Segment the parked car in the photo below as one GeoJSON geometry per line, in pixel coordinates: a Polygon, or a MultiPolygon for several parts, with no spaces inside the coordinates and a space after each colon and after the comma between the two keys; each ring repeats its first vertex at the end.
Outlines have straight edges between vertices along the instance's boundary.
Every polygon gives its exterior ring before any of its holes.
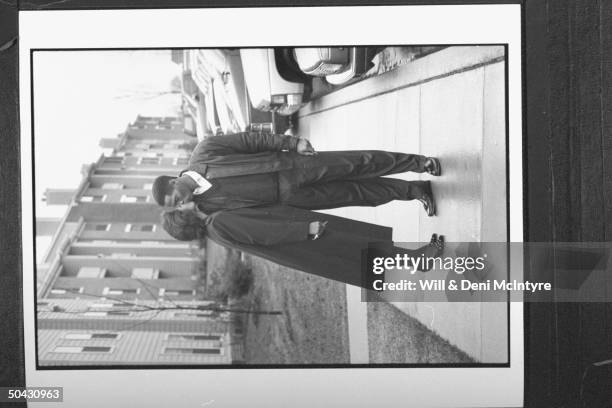
{"type": "Polygon", "coordinates": [[[222,124],[223,132],[229,133],[246,130],[249,124],[249,109],[241,60],[238,50],[201,49],[199,53],[201,60],[205,61],[209,72],[214,72],[214,79],[212,83],[215,103],[218,117],[222,124]]]}
{"type": "Polygon", "coordinates": [[[290,81],[282,77],[277,68],[275,57],[275,50],[272,48],[253,48],[249,49],[241,49],[240,54],[249,98],[254,108],[263,111],[272,111],[286,116],[295,113],[303,104],[304,84],[299,82],[290,81]]]}
{"type": "Polygon", "coordinates": [[[309,75],[323,77],[331,84],[337,85],[345,83],[365,73],[372,65],[371,60],[374,55],[376,50],[365,47],[323,47],[319,48],[295,48],[293,52],[295,60],[302,71],[309,75]]]}

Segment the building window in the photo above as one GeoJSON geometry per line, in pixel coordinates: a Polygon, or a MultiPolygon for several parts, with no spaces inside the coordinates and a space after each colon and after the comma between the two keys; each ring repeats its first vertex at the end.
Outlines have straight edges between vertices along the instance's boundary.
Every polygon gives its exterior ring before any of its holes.
{"type": "Polygon", "coordinates": [[[78,272],[77,274],[77,278],[104,278],[106,275],[107,270],[105,268],[95,267],[81,267],[78,272]]]}
{"type": "Polygon", "coordinates": [[[160,164],[160,157],[141,157],[139,160],[138,164],[152,165],[156,165],[160,164]]]}
{"type": "Polygon", "coordinates": [[[76,288],[55,288],[51,289],[50,293],[56,295],[63,295],[69,293],[83,293],[84,289],[84,287],[80,287],[76,288]]]}
{"type": "Polygon", "coordinates": [[[102,189],[119,190],[123,189],[124,187],[124,185],[120,183],[103,183],[102,188],[102,189]]]}
{"type": "Polygon", "coordinates": [[[187,289],[172,289],[160,288],[159,291],[159,296],[193,296],[197,293],[196,292],[195,290],[187,289]]]}
{"type": "Polygon", "coordinates": [[[80,245],[84,244],[91,245],[112,245],[116,242],[112,240],[94,240],[84,239],[80,239],[75,243],[80,245]]]}
{"type": "Polygon", "coordinates": [[[95,333],[67,333],[64,337],[64,339],[69,340],[93,340],[104,339],[113,340],[119,338],[119,333],[109,333],[97,332],[95,333]]]}
{"type": "Polygon", "coordinates": [[[103,290],[103,295],[116,295],[135,294],[139,294],[140,292],[140,288],[113,288],[105,287],[103,290]]]}
{"type": "Polygon", "coordinates": [[[81,203],[82,202],[103,202],[106,200],[107,196],[105,195],[85,195],[80,198],[81,203]]]}
{"type": "Polygon", "coordinates": [[[214,315],[215,311],[211,310],[201,310],[196,313],[192,313],[180,312],[175,313],[174,316],[183,318],[187,317],[194,318],[205,318],[210,317],[214,315]]]}
{"type": "Polygon", "coordinates": [[[111,223],[87,223],[85,227],[85,230],[94,231],[109,231],[111,227],[111,223]]]}
{"type": "Polygon", "coordinates": [[[89,308],[90,310],[95,309],[110,309],[117,308],[119,309],[124,308],[122,309],[133,307],[133,305],[128,303],[122,303],[118,302],[120,303],[94,303],[90,304],[89,308]]]}
{"type": "Polygon", "coordinates": [[[170,347],[165,347],[163,350],[163,354],[174,355],[181,354],[179,355],[186,354],[201,354],[218,355],[222,355],[222,349],[214,347],[212,348],[206,348],[202,347],[192,348],[170,347]]]}
{"type": "Polygon", "coordinates": [[[84,316],[93,317],[98,317],[117,316],[130,316],[131,313],[126,311],[101,311],[91,310],[83,313],[84,316]]]}
{"type": "Polygon", "coordinates": [[[163,153],[155,152],[146,152],[141,155],[142,158],[152,158],[163,157],[163,153]]]}
{"type": "Polygon", "coordinates": [[[58,353],[108,353],[112,352],[112,347],[108,346],[57,346],[53,352],[58,353]]]}
{"type": "Polygon", "coordinates": [[[122,203],[144,203],[148,202],[148,196],[144,196],[126,195],[122,195],[120,201],[122,203]]]}
{"type": "Polygon", "coordinates": [[[132,270],[131,277],[135,279],[158,279],[159,277],[159,269],[149,268],[133,268],[132,270]]]}
{"type": "Polygon", "coordinates": [[[112,258],[125,258],[136,257],[136,255],[135,253],[123,252],[112,252],[109,257],[112,258]]]}
{"type": "Polygon", "coordinates": [[[53,305],[51,305],[47,302],[37,301],[37,305],[36,303],[37,308],[37,312],[53,311],[53,305]]]}
{"type": "Polygon", "coordinates": [[[167,340],[170,341],[222,341],[222,335],[218,334],[167,334],[167,340]]]}
{"type": "Polygon", "coordinates": [[[125,232],[154,232],[156,229],[156,225],[154,224],[127,224],[125,230],[125,232]]]}
{"type": "Polygon", "coordinates": [[[185,157],[179,157],[174,159],[174,165],[183,166],[189,165],[188,164],[189,162],[189,158],[185,157]]]}
{"type": "Polygon", "coordinates": [[[110,157],[106,157],[104,161],[106,163],[113,163],[122,164],[123,162],[123,157],[117,156],[112,156],[110,157]]]}

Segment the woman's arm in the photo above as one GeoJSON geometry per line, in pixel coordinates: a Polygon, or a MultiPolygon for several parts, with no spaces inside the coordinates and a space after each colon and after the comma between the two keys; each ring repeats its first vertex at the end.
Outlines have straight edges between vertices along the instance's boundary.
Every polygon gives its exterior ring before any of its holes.
{"type": "Polygon", "coordinates": [[[216,235],[228,241],[245,244],[266,246],[287,243],[305,241],[313,238],[314,234],[321,234],[324,227],[317,221],[298,221],[283,219],[269,212],[261,211],[221,211],[208,218],[207,229],[210,235],[216,235]]]}

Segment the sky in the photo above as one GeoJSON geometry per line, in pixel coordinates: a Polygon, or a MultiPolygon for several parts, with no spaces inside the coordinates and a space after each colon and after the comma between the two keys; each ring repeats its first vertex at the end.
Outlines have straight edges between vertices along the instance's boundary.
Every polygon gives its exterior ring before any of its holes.
{"type": "MultiPolygon", "coordinates": [[[[81,169],[83,165],[95,162],[104,151],[98,146],[101,138],[115,137],[124,131],[127,125],[139,114],[147,116],[175,116],[180,105],[180,95],[164,93],[171,90],[171,80],[180,75],[181,67],[171,62],[169,50],[141,50],[137,51],[38,51],[34,53],[33,67],[34,73],[34,136],[36,217],[61,217],[66,211],[66,206],[47,206],[42,199],[44,191],[48,188],[76,188],[81,180],[81,169]]],[[[37,247],[49,245],[37,238],[37,247]]]]}

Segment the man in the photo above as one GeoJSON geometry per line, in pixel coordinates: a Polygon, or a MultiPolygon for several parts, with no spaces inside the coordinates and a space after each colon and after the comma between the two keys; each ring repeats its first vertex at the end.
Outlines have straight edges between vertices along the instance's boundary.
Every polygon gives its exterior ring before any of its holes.
{"type": "Polygon", "coordinates": [[[153,183],[153,196],[159,205],[173,208],[182,203],[194,201],[200,211],[209,214],[225,210],[280,204],[297,208],[314,210],[353,206],[377,206],[395,200],[419,200],[429,216],[435,215],[435,204],[429,181],[411,181],[382,177],[388,175],[409,171],[440,176],[441,170],[438,159],[418,155],[378,151],[343,151],[315,152],[310,143],[305,139],[293,136],[251,132],[244,132],[230,135],[209,137],[198,144],[192,154],[187,168],[178,177],[160,176],[153,183]]]}

